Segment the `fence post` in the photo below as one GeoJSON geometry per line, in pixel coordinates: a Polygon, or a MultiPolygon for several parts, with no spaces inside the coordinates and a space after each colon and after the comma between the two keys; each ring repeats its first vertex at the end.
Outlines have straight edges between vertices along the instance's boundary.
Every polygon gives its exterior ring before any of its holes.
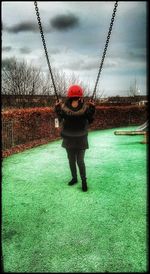
{"type": "Polygon", "coordinates": [[[13,125],[14,127],[14,121],[12,119],[11,123],[11,127],[12,137],[11,135],[12,141],[12,148],[14,145],[14,130],[13,125]]]}

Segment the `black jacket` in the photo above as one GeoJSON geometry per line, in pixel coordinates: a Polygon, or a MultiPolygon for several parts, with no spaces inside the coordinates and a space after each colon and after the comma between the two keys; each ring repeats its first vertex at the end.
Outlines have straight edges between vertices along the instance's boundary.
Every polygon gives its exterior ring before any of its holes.
{"type": "Polygon", "coordinates": [[[93,120],[93,116],[95,111],[95,107],[93,106],[89,106],[84,103],[80,103],[78,107],[78,108],[75,109],[71,107],[71,105],[69,101],[65,101],[67,102],[54,108],[56,109],[55,110],[59,119],[62,123],[62,128],[61,135],[63,139],[63,141],[62,146],[66,148],[72,148],[85,149],[89,147],[87,138],[88,132],[88,126],[93,120]]]}

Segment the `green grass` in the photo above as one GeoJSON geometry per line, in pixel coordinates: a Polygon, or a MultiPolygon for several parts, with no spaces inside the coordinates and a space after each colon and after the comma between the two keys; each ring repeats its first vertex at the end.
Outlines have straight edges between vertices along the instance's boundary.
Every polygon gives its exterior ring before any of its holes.
{"type": "MultiPolygon", "coordinates": [[[[85,160],[87,171],[89,192],[82,192],[80,177],[78,184],[69,187],[67,183],[71,178],[65,149],[61,147],[61,140],[27,150],[4,159],[2,163],[2,247],[5,272],[25,272],[29,273],[40,272],[145,272],[147,268],[147,235],[146,230],[147,198],[147,170],[146,145],[140,143],[144,136],[114,136],[114,129],[95,131],[89,133],[89,143],[90,147],[86,152],[85,160]]],[[[130,127],[125,129],[134,129],[130,127]]]]}

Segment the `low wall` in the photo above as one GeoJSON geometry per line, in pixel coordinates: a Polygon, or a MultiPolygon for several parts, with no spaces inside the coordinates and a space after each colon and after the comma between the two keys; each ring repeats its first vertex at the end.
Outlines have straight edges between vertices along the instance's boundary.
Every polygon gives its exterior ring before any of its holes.
{"type": "MultiPolygon", "coordinates": [[[[47,107],[45,108],[16,109],[2,112],[2,157],[6,157],[10,155],[41,144],[45,144],[49,142],[60,138],[60,134],[61,128],[55,128],[55,119],[57,117],[53,109],[47,107]]],[[[124,126],[137,125],[137,126],[143,123],[147,120],[147,110],[145,106],[111,107],[105,107],[96,107],[96,111],[94,117],[94,122],[90,126],[89,130],[105,129],[124,126]]]]}

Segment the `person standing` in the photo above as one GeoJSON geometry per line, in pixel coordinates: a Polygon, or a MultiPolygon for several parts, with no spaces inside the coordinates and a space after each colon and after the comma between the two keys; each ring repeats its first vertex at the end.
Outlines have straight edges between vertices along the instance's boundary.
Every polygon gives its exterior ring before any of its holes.
{"type": "Polygon", "coordinates": [[[63,140],[61,145],[66,149],[69,162],[70,171],[71,171],[72,178],[69,182],[68,185],[72,186],[78,182],[77,175],[77,166],[78,166],[82,183],[82,189],[84,192],[88,190],[87,184],[86,169],[84,158],[85,158],[85,150],[89,148],[88,139],[88,126],[93,122],[94,118],[93,118],[95,111],[95,105],[93,101],[88,101],[90,102],[85,103],[83,89],[78,85],[73,85],[68,88],[67,94],[67,98],[64,104],[61,100],[56,101],[55,108],[59,121],[62,122],[62,127],[61,136],[63,140]]]}

